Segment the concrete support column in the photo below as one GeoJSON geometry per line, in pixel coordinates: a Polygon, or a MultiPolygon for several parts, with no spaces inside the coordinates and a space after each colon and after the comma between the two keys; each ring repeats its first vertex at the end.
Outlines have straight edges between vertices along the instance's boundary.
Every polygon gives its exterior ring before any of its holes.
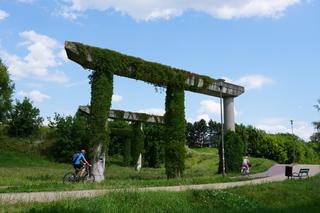
{"type": "Polygon", "coordinates": [[[234,98],[232,97],[225,97],[223,98],[224,104],[224,129],[225,131],[230,130],[235,131],[235,127],[234,110],[234,98]]]}

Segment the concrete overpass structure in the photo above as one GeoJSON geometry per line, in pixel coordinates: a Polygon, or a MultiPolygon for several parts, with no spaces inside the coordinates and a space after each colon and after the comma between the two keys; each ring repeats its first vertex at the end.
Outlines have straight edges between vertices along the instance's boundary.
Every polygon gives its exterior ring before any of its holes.
{"type": "Polygon", "coordinates": [[[75,42],[66,41],[65,44],[65,49],[69,58],[82,66],[84,69],[97,70],[102,63],[116,63],[107,55],[109,55],[118,60],[117,63],[123,60],[122,69],[116,69],[112,71],[114,75],[116,75],[143,81],[159,86],[166,87],[168,86],[168,82],[183,76],[185,77],[184,86],[184,90],[216,97],[220,97],[223,99],[224,129],[227,130],[235,130],[234,98],[245,92],[244,87],[226,82],[221,79],[214,79],[207,76],[201,75],[164,65],[153,62],[149,62],[139,58],[125,55],[108,49],[104,49],[75,42]],[[151,69],[154,66],[160,67],[162,71],[166,70],[167,75],[163,76],[158,70],[151,69]],[[156,75],[158,78],[156,79],[151,76],[156,75]]]}

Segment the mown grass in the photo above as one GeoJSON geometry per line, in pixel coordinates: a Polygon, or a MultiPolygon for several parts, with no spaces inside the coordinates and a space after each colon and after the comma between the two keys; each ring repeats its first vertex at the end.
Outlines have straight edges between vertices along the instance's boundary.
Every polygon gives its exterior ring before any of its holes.
{"type": "Polygon", "coordinates": [[[136,212],[194,212],[253,212],[277,212],[281,213],[292,212],[319,212],[320,208],[320,175],[304,180],[289,180],[282,182],[272,183],[261,185],[240,187],[223,190],[190,190],[183,192],[115,192],[94,198],[72,199],[57,201],[49,203],[35,203],[0,204],[0,208],[5,212],[129,212],[127,213],[136,212]]]}
{"type": "MultiPolygon", "coordinates": [[[[55,163],[44,158],[35,153],[31,150],[27,150],[23,153],[19,151],[14,151],[15,147],[13,145],[15,142],[22,150],[24,142],[19,141],[17,142],[12,141],[6,143],[8,148],[0,150],[0,192],[14,192],[49,191],[83,189],[114,188],[120,188],[152,186],[178,185],[212,183],[236,181],[240,179],[230,178],[228,176],[240,175],[237,173],[233,174],[229,174],[226,178],[222,178],[217,172],[218,164],[218,153],[216,149],[212,148],[187,149],[186,168],[183,178],[167,180],[164,167],[158,168],[143,168],[140,173],[136,171],[131,167],[126,167],[120,166],[122,161],[121,157],[114,156],[108,159],[106,171],[106,179],[103,183],[87,184],[82,184],[66,185],[62,183],[62,179],[65,173],[73,170],[72,166],[68,164],[55,163]]],[[[275,162],[263,159],[252,159],[255,166],[253,172],[263,171],[269,168],[275,162]]]]}

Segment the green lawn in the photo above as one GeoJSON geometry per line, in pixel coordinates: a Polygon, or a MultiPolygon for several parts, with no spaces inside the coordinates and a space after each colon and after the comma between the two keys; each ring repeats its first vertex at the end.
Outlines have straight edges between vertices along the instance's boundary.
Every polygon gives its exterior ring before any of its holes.
{"type": "Polygon", "coordinates": [[[109,193],[103,196],[92,198],[75,199],[75,200],[70,199],[48,203],[29,203],[7,204],[0,204],[0,208],[9,212],[17,212],[21,211],[26,212],[129,212],[146,212],[150,213],[155,212],[191,212],[189,213],[198,212],[244,212],[248,213],[273,212],[286,213],[297,212],[319,212],[320,208],[320,175],[309,179],[299,180],[289,180],[280,182],[254,186],[246,186],[222,190],[198,190],[200,191],[191,190],[183,192],[129,192],[109,193]]]}
{"type": "MultiPolygon", "coordinates": [[[[240,174],[231,174],[223,179],[220,174],[216,174],[218,165],[218,154],[217,149],[211,148],[199,148],[197,149],[187,149],[186,168],[183,178],[167,180],[164,167],[158,168],[143,168],[140,173],[136,171],[131,167],[125,167],[121,166],[121,157],[113,157],[108,160],[106,172],[106,181],[101,183],[89,184],[82,184],[66,185],[62,183],[62,178],[65,173],[72,170],[72,166],[68,164],[61,164],[52,162],[34,153],[25,153],[9,151],[0,151],[0,192],[35,191],[50,191],[75,189],[102,188],[115,188],[134,187],[153,186],[176,185],[192,184],[209,183],[237,181],[237,179],[228,177],[240,174]]],[[[259,172],[265,170],[274,164],[275,162],[263,159],[254,158],[252,159],[254,166],[252,172],[259,172]]]]}

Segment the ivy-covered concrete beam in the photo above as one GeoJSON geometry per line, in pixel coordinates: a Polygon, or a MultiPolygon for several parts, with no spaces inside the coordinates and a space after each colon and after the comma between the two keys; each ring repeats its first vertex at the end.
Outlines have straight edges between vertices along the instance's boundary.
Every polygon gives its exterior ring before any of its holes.
{"type": "Polygon", "coordinates": [[[75,42],[65,41],[65,49],[69,59],[76,62],[86,69],[97,70],[101,67],[108,68],[106,71],[112,72],[113,74],[147,82],[158,86],[167,87],[167,85],[184,84],[184,89],[190,91],[218,97],[220,96],[220,88],[222,88],[222,97],[236,97],[244,93],[244,87],[225,82],[224,80],[218,79],[213,79],[207,76],[197,74],[179,69],[153,62],[149,62],[139,58],[125,55],[112,50],[95,47],[75,42]]]}
{"type": "MultiPolygon", "coordinates": [[[[164,124],[164,117],[162,116],[151,115],[143,113],[131,112],[119,110],[110,109],[108,117],[112,119],[117,119],[131,121],[137,121],[142,122],[153,123],[164,124]]],[[[89,106],[79,106],[79,111],[88,114],[90,114],[90,110],[89,106]]]]}

